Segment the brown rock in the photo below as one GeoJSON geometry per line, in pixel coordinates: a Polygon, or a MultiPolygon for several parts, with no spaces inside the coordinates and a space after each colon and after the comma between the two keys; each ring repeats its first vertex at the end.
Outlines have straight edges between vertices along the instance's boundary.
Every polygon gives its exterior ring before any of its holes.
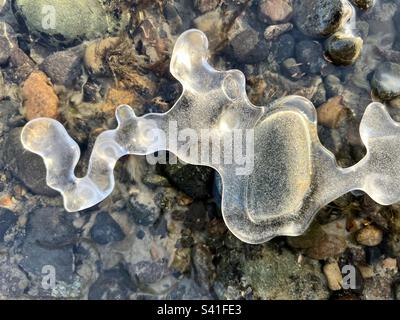
{"type": "Polygon", "coordinates": [[[101,74],[105,73],[106,69],[105,61],[104,61],[106,57],[107,51],[117,46],[121,39],[117,37],[111,37],[94,42],[88,45],[85,51],[84,57],[84,61],[86,68],[94,74],[101,74]]]}
{"type": "Polygon", "coordinates": [[[359,231],[356,235],[356,241],[360,244],[366,246],[375,246],[381,243],[383,237],[383,233],[381,229],[372,224],[365,227],[359,231]]]}
{"type": "Polygon", "coordinates": [[[332,257],[338,256],[344,252],[347,248],[347,244],[344,238],[340,236],[330,234],[326,234],[323,238],[318,241],[315,245],[307,250],[306,253],[307,256],[313,259],[319,260],[323,260],[332,257]]]}
{"type": "Polygon", "coordinates": [[[318,119],[318,123],[332,129],[338,128],[345,119],[349,117],[351,111],[345,106],[344,101],[342,96],[337,96],[330,99],[324,104],[317,109],[318,119]]]}
{"type": "Polygon", "coordinates": [[[323,270],[328,282],[328,286],[332,291],[336,291],[341,290],[343,281],[343,279],[339,266],[337,262],[333,262],[335,263],[328,263],[324,265],[323,270]]]}
{"type": "Polygon", "coordinates": [[[138,100],[135,94],[131,91],[126,90],[124,89],[114,88],[110,88],[107,94],[105,103],[101,104],[100,108],[102,112],[114,112],[117,107],[121,105],[128,105],[132,107],[136,105],[138,100]]]}
{"type": "Polygon", "coordinates": [[[307,231],[303,235],[296,237],[288,237],[287,240],[289,245],[294,248],[298,249],[302,249],[305,255],[313,259],[319,260],[323,260],[332,257],[338,256],[344,252],[347,248],[347,244],[344,237],[338,235],[325,232],[319,224],[313,223],[307,231]]]}
{"type": "Polygon", "coordinates": [[[59,113],[58,106],[59,100],[51,83],[43,72],[39,71],[33,71],[23,85],[22,90],[22,94],[24,101],[23,105],[24,107],[24,115],[27,120],[31,120],[36,118],[45,117],[57,119],[59,113]]]}
{"type": "Polygon", "coordinates": [[[289,20],[293,12],[292,4],[292,0],[265,0],[259,3],[259,9],[261,16],[269,22],[285,22],[289,20]]]}
{"type": "Polygon", "coordinates": [[[363,278],[364,279],[369,279],[373,277],[374,275],[374,270],[371,266],[367,265],[358,265],[358,267],[363,278]]]}

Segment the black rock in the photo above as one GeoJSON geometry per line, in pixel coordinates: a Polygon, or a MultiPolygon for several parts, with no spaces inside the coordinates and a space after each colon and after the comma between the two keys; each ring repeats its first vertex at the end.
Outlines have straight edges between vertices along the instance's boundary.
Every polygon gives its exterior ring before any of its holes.
{"type": "Polygon", "coordinates": [[[167,221],[163,216],[160,216],[158,220],[151,226],[149,230],[150,232],[153,236],[158,236],[162,238],[165,238],[167,235],[168,234],[167,221]]]}
{"type": "Polygon", "coordinates": [[[131,294],[136,291],[136,284],[132,280],[128,272],[123,265],[120,264],[115,267],[111,269],[104,271],[90,288],[89,290],[88,297],[91,300],[127,300],[131,294]]]}
{"type": "Polygon", "coordinates": [[[18,264],[26,271],[40,277],[44,274],[46,265],[54,268],[55,272],[56,281],[60,280],[70,284],[73,280],[74,268],[74,260],[72,246],[67,246],[56,249],[50,249],[43,247],[32,241],[26,240],[23,245],[21,253],[23,257],[22,261],[18,264]]]}
{"type": "Polygon", "coordinates": [[[192,230],[200,231],[204,230],[207,224],[207,213],[205,205],[201,202],[195,202],[190,205],[189,209],[186,214],[185,217],[184,225],[188,228],[192,230]]]}
{"type": "Polygon", "coordinates": [[[30,213],[26,228],[26,237],[21,250],[23,258],[20,264],[24,270],[37,275],[42,275],[43,267],[49,265],[55,267],[56,279],[68,282],[72,281],[74,268],[73,245],[77,236],[77,230],[73,227],[71,215],[61,209],[49,207],[38,209],[30,213]]]}
{"type": "Polygon", "coordinates": [[[0,243],[4,242],[4,237],[7,231],[16,224],[17,220],[18,220],[16,215],[11,211],[7,209],[1,208],[0,209],[0,243]]]}
{"type": "Polygon", "coordinates": [[[320,74],[322,69],[327,66],[327,62],[323,59],[324,51],[322,46],[318,41],[304,40],[297,43],[296,50],[296,60],[302,64],[302,69],[306,72],[310,74],[320,74]]]}
{"type": "Polygon", "coordinates": [[[186,165],[179,163],[174,165],[168,164],[165,167],[165,173],[168,178],[173,185],[191,197],[199,199],[209,197],[213,176],[213,171],[211,168],[203,166],[186,165]]]}
{"type": "Polygon", "coordinates": [[[125,238],[125,234],[117,222],[106,212],[101,212],[97,214],[95,222],[90,231],[91,237],[96,243],[103,245],[113,242],[122,240],[125,238]]]}
{"type": "Polygon", "coordinates": [[[41,157],[24,149],[20,140],[22,128],[15,128],[10,133],[5,143],[4,150],[3,160],[8,168],[10,168],[17,178],[19,178],[30,191],[35,194],[55,197],[60,194],[46,185],[46,171],[44,163],[41,157]]]}
{"type": "Polygon", "coordinates": [[[57,247],[67,245],[73,243],[76,239],[78,235],[78,230],[73,226],[72,215],[60,208],[52,207],[47,207],[38,209],[30,213],[26,229],[26,232],[29,238],[34,239],[39,244],[46,247],[57,247]]]}
{"type": "Polygon", "coordinates": [[[337,32],[350,17],[352,13],[350,5],[344,1],[340,0],[309,0],[305,1],[301,0],[295,0],[294,4],[295,22],[298,29],[306,35],[313,37],[325,37],[337,32]]]}
{"type": "Polygon", "coordinates": [[[40,66],[40,69],[47,74],[47,75],[51,80],[53,84],[63,85],[67,87],[72,87],[78,80],[82,72],[81,62],[82,60],[82,49],[78,48],[74,48],[69,50],[56,52],[52,54],[45,59],[40,66]]]}
{"type": "Polygon", "coordinates": [[[130,215],[133,219],[136,224],[143,226],[148,226],[154,224],[157,220],[159,216],[159,212],[158,208],[147,207],[144,204],[138,203],[135,199],[131,198],[128,205],[130,215]]]}
{"type": "Polygon", "coordinates": [[[264,38],[260,33],[253,29],[249,28],[244,30],[238,34],[230,41],[230,45],[234,56],[239,62],[249,64],[254,64],[265,60],[268,55],[268,52],[266,42],[264,38]]]}
{"type": "Polygon", "coordinates": [[[293,37],[289,34],[285,34],[281,36],[277,39],[278,40],[273,41],[273,49],[276,62],[281,63],[285,60],[294,56],[295,48],[295,41],[293,37]]]}
{"type": "Polygon", "coordinates": [[[373,247],[365,247],[365,253],[366,261],[369,265],[373,265],[377,263],[380,259],[382,255],[382,253],[379,247],[375,246],[373,247]]]}

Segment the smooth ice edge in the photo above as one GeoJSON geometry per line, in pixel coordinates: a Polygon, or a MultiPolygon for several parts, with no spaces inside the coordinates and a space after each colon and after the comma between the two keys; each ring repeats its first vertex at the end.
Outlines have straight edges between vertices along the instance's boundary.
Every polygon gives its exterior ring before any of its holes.
{"type": "MultiPolygon", "coordinates": [[[[223,217],[229,229],[240,239],[249,243],[261,243],[279,235],[298,235],[305,231],[317,211],[326,204],[343,194],[353,190],[361,190],[367,193],[380,204],[387,205],[400,201],[400,159],[396,156],[400,146],[400,126],[390,118],[385,106],[379,103],[372,103],[367,107],[360,126],[361,137],[367,149],[367,155],[355,166],[344,169],[337,166],[335,158],[319,141],[316,128],[316,111],[311,102],[302,97],[290,96],[277,100],[269,109],[253,106],[248,99],[245,89],[245,77],[238,69],[222,72],[214,70],[207,62],[208,44],[206,36],[200,30],[188,30],[178,38],[171,60],[171,72],[183,85],[183,93],[171,110],[164,114],[148,114],[143,117],[137,117],[129,106],[118,106],[116,113],[118,128],[100,133],[92,152],[87,175],[82,178],[75,178],[74,170],[80,156],[79,148],[60,123],[52,119],[35,119],[26,124],[21,134],[22,143],[26,149],[39,155],[44,159],[47,171],[47,184],[62,194],[66,210],[73,212],[88,208],[100,202],[110,195],[114,187],[113,169],[119,158],[127,154],[144,155],[161,150],[169,150],[188,163],[213,167],[220,173],[223,185],[222,206],[223,217]],[[280,167],[277,174],[265,175],[270,181],[261,180],[250,176],[239,176],[235,174],[236,165],[212,164],[209,159],[200,161],[179,151],[179,146],[170,145],[153,132],[160,130],[169,134],[170,122],[176,122],[179,131],[189,127],[197,132],[206,128],[217,134],[220,140],[229,129],[253,129],[276,139],[277,144],[261,140],[254,148],[256,155],[263,151],[262,156],[267,160],[271,157],[282,157],[274,163],[280,167]],[[289,120],[304,124],[305,140],[309,152],[297,157],[290,139],[289,125],[279,126],[289,120]],[[307,164],[309,173],[304,178],[306,189],[300,200],[296,192],[298,183],[288,173],[293,172],[292,157],[296,157],[296,165],[307,164]],[[282,212],[271,214],[266,210],[274,203],[282,204],[287,196],[292,196],[296,201],[291,208],[289,201],[283,206],[282,212]],[[279,194],[267,186],[276,185],[283,191],[279,194]],[[255,201],[260,201],[261,206],[248,206],[255,201]],[[251,192],[254,184],[258,193],[251,192]],[[273,115],[274,121],[267,121],[273,115]],[[271,148],[276,154],[270,154],[271,148]],[[220,130],[222,122],[224,130],[220,130]]],[[[263,173],[262,158],[255,165],[263,173]]],[[[273,171],[278,169],[269,167],[264,169],[273,171]]],[[[194,143],[190,148],[199,146],[194,143]]]]}

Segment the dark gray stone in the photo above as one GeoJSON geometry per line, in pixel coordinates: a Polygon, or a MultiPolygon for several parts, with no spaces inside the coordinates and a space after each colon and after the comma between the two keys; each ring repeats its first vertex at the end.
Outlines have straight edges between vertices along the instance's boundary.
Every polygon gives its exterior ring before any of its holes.
{"type": "Polygon", "coordinates": [[[274,53],[275,59],[276,62],[281,63],[286,59],[290,58],[294,56],[295,48],[295,41],[293,37],[289,34],[285,34],[276,39],[273,43],[272,49],[274,53]]]}
{"type": "Polygon", "coordinates": [[[40,245],[45,247],[54,248],[67,245],[74,243],[78,235],[78,230],[73,226],[72,215],[60,208],[52,207],[47,207],[38,209],[29,214],[29,218],[26,229],[28,240],[33,239],[40,245]]]}
{"type": "Polygon", "coordinates": [[[4,150],[3,160],[8,168],[10,168],[17,178],[19,178],[30,191],[35,194],[55,197],[60,194],[46,185],[46,169],[41,157],[24,149],[20,140],[20,135],[23,128],[15,128],[10,133],[5,143],[4,150]]]}
{"type": "Polygon", "coordinates": [[[56,279],[68,282],[72,281],[74,269],[73,244],[77,236],[77,230],[73,227],[71,219],[66,212],[58,208],[53,208],[49,207],[36,210],[30,214],[26,229],[26,237],[21,249],[21,253],[23,258],[19,265],[26,271],[38,276],[42,275],[43,266],[49,265],[54,267],[56,272],[56,279]]]}
{"type": "Polygon", "coordinates": [[[135,199],[131,198],[128,205],[129,211],[130,216],[131,216],[136,224],[144,226],[149,226],[155,223],[159,216],[159,210],[156,208],[148,207],[143,204],[137,202],[135,199]]]}
{"type": "Polygon", "coordinates": [[[305,40],[297,43],[296,50],[296,60],[302,64],[302,68],[306,73],[313,74],[320,74],[322,69],[327,66],[327,62],[323,59],[324,51],[322,46],[318,41],[305,40]]]}
{"type": "Polygon", "coordinates": [[[260,33],[253,29],[249,28],[244,30],[237,35],[231,40],[230,45],[233,53],[237,60],[242,63],[250,64],[254,64],[265,60],[268,55],[268,52],[266,42],[264,38],[260,33]]]}
{"type": "Polygon", "coordinates": [[[179,163],[177,164],[167,164],[165,167],[165,173],[168,178],[173,185],[188,195],[194,198],[205,198],[209,196],[213,177],[213,169],[203,166],[184,165],[184,164],[179,163]]]}
{"type": "Polygon", "coordinates": [[[112,242],[119,241],[123,240],[125,238],[125,234],[117,222],[106,212],[101,212],[97,214],[95,222],[90,231],[91,237],[97,244],[105,245],[112,242]]]}
{"type": "Polygon", "coordinates": [[[350,18],[351,12],[350,6],[347,5],[345,1],[339,0],[295,0],[294,4],[295,22],[298,29],[306,35],[313,37],[325,37],[334,33],[340,29],[344,23],[346,21],[350,18]]]}
{"type": "Polygon", "coordinates": [[[57,249],[51,249],[45,248],[31,241],[26,240],[23,245],[21,254],[23,255],[23,259],[19,264],[24,270],[37,276],[41,276],[45,266],[51,266],[55,268],[56,281],[60,280],[68,283],[72,282],[74,270],[74,262],[72,246],[67,246],[57,249]]]}
{"type": "Polygon", "coordinates": [[[92,300],[127,300],[132,293],[136,291],[136,284],[132,280],[128,272],[123,265],[119,265],[111,269],[104,271],[90,288],[89,291],[88,298],[92,300]]]}
{"type": "Polygon", "coordinates": [[[46,58],[40,66],[40,69],[46,73],[51,80],[53,84],[63,85],[67,87],[71,87],[78,81],[82,71],[81,61],[82,61],[82,48],[75,48],[65,51],[60,51],[52,54],[46,58]]]}
{"type": "Polygon", "coordinates": [[[207,213],[206,208],[203,203],[204,202],[198,202],[196,201],[190,205],[189,209],[186,214],[185,217],[184,225],[188,228],[192,230],[200,231],[204,230],[207,224],[207,213]]]}
{"type": "Polygon", "coordinates": [[[7,209],[1,208],[0,209],[0,243],[4,242],[4,237],[8,230],[14,226],[16,225],[17,220],[18,220],[16,215],[11,211],[7,209]]]}

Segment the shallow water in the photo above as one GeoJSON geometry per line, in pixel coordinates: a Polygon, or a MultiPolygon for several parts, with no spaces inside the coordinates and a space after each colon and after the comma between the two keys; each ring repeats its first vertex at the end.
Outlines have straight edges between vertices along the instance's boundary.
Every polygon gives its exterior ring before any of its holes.
{"type": "MultiPolygon", "coordinates": [[[[259,6],[263,1],[228,0],[106,1],[98,8],[98,1],[88,1],[91,11],[104,16],[92,20],[76,13],[68,4],[74,1],[52,0],[46,13],[44,22],[52,24],[52,4],[55,9],[55,29],[46,29],[36,20],[38,12],[21,12],[17,7],[21,0],[0,0],[0,284],[0,298],[71,298],[146,299],[154,298],[185,299],[215,298],[226,299],[321,299],[347,297],[366,299],[394,299],[392,287],[397,285],[400,229],[400,213],[397,205],[381,207],[362,194],[348,194],[322,209],[306,238],[277,238],[267,244],[249,247],[238,240],[226,229],[220,212],[221,190],[217,175],[209,168],[180,165],[149,165],[143,157],[124,157],[115,168],[116,186],[110,197],[92,208],[75,213],[65,212],[60,194],[46,186],[45,169],[41,159],[25,151],[20,144],[20,130],[31,116],[51,116],[58,119],[78,144],[82,155],[75,174],[82,177],[86,172],[88,161],[96,137],[104,130],[115,128],[115,108],[120,104],[130,104],[138,115],[169,110],[181,94],[180,84],[168,72],[174,42],[181,33],[193,27],[203,30],[210,39],[212,65],[221,70],[236,68],[245,72],[248,96],[253,104],[268,106],[277,99],[292,94],[301,95],[311,100],[318,109],[331,98],[342,96],[342,106],[350,115],[340,120],[335,128],[319,119],[318,131],[321,141],[336,157],[341,166],[348,167],[362,159],[366,153],[357,128],[367,105],[380,99],[372,93],[371,80],[376,69],[385,61],[400,63],[400,44],[396,28],[400,23],[399,1],[377,0],[372,8],[366,11],[356,8],[342,31],[363,38],[362,54],[352,66],[336,66],[327,59],[324,48],[327,37],[315,38],[302,34],[295,23],[296,11],[276,23],[263,16],[259,6]],[[321,271],[328,261],[357,267],[363,275],[361,290],[328,289],[325,281],[330,275],[321,271]],[[367,224],[377,228],[369,237],[386,238],[377,245],[369,246],[354,240],[367,224]],[[271,40],[265,40],[263,33],[268,26],[291,22],[292,28],[271,40]],[[43,287],[44,266],[54,266],[55,286],[43,287]],[[27,79],[39,69],[50,79],[26,86],[27,79]],[[85,31],[87,19],[92,24],[100,20],[101,28],[85,31]],[[288,277],[299,280],[286,286],[288,277]]],[[[399,98],[385,102],[392,117],[400,121],[399,98]]],[[[262,194],[253,193],[260,203],[253,203],[257,209],[263,208],[262,194]]],[[[297,201],[299,191],[286,202],[297,201]]],[[[337,116],[334,107],[329,117],[337,116]]]]}

